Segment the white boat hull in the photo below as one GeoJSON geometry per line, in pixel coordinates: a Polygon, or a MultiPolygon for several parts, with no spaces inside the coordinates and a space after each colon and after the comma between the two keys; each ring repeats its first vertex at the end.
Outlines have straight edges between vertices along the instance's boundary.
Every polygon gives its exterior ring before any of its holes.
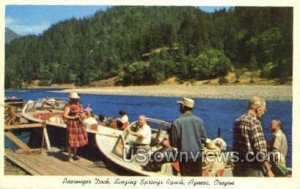
{"type": "MultiPolygon", "coordinates": [[[[135,161],[126,160],[122,155],[118,155],[114,152],[116,144],[120,138],[120,137],[124,138],[128,137],[126,132],[117,129],[111,128],[106,126],[98,125],[97,129],[93,129],[87,128],[88,133],[94,134],[96,144],[98,149],[105,157],[111,161],[116,165],[122,168],[133,172],[139,175],[148,176],[175,176],[164,172],[157,172],[145,171],[141,165],[142,164],[135,161]]],[[[46,122],[47,126],[51,126],[60,128],[64,129],[66,126],[62,119],[63,109],[53,109],[52,112],[47,112],[47,110],[35,110],[34,106],[42,102],[38,101],[28,101],[22,110],[22,114],[24,118],[33,122],[46,122]]],[[[166,131],[154,129],[153,128],[152,132],[154,136],[156,135],[160,140],[168,135],[167,134],[166,131]],[[161,133],[158,136],[157,133],[161,133]]],[[[148,118],[150,123],[152,121],[157,123],[166,127],[169,123],[159,120],[148,118]]],[[[225,170],[225,176],[232,176],[231,168],[225,170]]],[[[210,173],[210,177],[214,175],[213,173],[210,173]]]]}

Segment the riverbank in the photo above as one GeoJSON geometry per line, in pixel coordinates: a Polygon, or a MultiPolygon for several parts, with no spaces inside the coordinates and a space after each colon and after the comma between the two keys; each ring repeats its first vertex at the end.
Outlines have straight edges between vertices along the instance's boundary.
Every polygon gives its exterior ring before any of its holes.
{"type": "Polygon", "coordinates": [[[252,96],[258,95],[263,97],[269,100],[285,100],[292,101],[292,85],[152,85],[150,86],[131,86],[123,87],[119,86],[107,87],[92,87],[88,88],[86,87],[71,89],[66,89],[59,92],[67,92],[74,91],[79,93],[88,94],[94,94],[117,95],[126,95],[149,96],[158,96],[179,97],[183,96],[195,98],[201,98],[224,99],[248,99],[252,96]]]}

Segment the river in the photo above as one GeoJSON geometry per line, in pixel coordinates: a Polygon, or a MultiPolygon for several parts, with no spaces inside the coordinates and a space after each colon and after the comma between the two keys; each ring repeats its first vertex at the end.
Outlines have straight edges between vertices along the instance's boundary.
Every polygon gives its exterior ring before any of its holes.
{"type": "MultiPolygon", "coordinates": [[[[125,110],[128,114],[130,121],[136,120],[139,115],[143,114],[149,117],[165,120],[171,122],[180,115],[178,106],[176,102],[180,98],[172,97],[160,97],[138,96],[99,95],[89,94],[81,94],[81,102],[85,108],[89,104],[95,114],[103,114],[110,117],[117,117],[119,110],[125,110]]],[[[237,117],[245,112],[247,108],[247,100],[225,99],[214,99],[196,98],[195,100],[196,106],[194,110],[194,114],[200,117],[204,120],[206,131],[210,139],[216,138],[218,128],[221,128],[222,136],[229,145],[230,146],[232,142],[232,134],[231,130],[234,121],[237,117]]],[[[287,164],[290,168],[292,165],[292,101],[285,101],[269,100],[267,103],[267,112],[262,120],[265,137],[269,140],[272,136],[269,124],[272,119],[278,119],[282,121],[282,128],[287,137],[289,150],[288,149],[287,164]]],[[[5,91],[5,96],[15,96],[27,100],[31,99],[33,100],[47,96],[50,97],[67,98],[67,93],[60,93],[53,91],[44,89],[42,90],[9,90],[5,91]]]]}

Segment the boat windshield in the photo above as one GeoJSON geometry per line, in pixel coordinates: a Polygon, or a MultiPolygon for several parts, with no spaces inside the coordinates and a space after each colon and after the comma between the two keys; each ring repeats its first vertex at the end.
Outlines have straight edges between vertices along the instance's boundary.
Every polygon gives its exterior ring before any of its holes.
{"type": "MultiPolygon", "coordinates": [[[[152,131],[156,131],[160,130],[167,131],[167,129],[171,127],[171,124],[168,122],[161,120],[150,118],[146,118],[147,124],[148,125],[149,125],[152,130],[152,131]]],[[[130,127],[131,130],[136,131],[137,131],[139,126],[138,125],[138,121],[135,121],[131,123],[129,127],[130,127]]]]}
{"type": "Polygon", "coordinates": [[[68,101],[66,100],[51,98],[43,98],[28,104],[27,111],[45,110],[52,110],[63,111],[68,103],[68,101]]]}

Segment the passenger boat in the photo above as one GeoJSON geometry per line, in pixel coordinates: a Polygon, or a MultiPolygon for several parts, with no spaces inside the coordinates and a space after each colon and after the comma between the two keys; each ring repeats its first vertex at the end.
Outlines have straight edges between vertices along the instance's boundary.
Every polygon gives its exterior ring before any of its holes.
{"type": "MultiPolygon", "coordinates": [[[[134,148],[133,147],[136,137],[131,135],[125,131],[121,132],[118,136],[109,134],[103,135],[100,130],[100,134],[95,135],[96,139],[96,143],[99,149],[106,157],[112,161],[118,166],[128,170],[133,171],[140,175],[149,176],[153,176],[170,175],[167,173],[147,171],[142,168],[148,163],[149,158],[153,152],[160,148],[159,141],[163,140],[164,138],[168,137],[166,130],[170,125],[169,123],[164,121],[151,118],[146,118],[147,124],[152,128],[152,143],[150,150],[143,154],[137,154],[132,157],[128,158],[127,156],[130,152],[130,148],[134,148]],[[157,129],[153,129],[154,128],[159,128],[157,129]]],[[[131,123],[130,128],[133,129],[137,127],[137,121],[131,123]]],[[[110,133],[107,130],[106,133],[110,133]]]]}
{"type": "MultiPolygon", "coordinates": [[[[88,136],[93,138],[97,147],[97,150],[116,166],[124,169],[139,175],[148,176],[160,176],[164,175],[171,176],[179,175],[169,170],[172,170],[172,163],[166,163],[161,167],[165,170],[155,171],[147,171],[143,168],[149,163],[149,157],[157,150],[161,148],[160,142],[165,138],[168,138],[167,130],[171,124],[165,121],[151,118],[146,118],[147,124],[152,128],[152,140],[150,149],[147,153],[141,154],[136,154],[130,157],[128,157],[130,150],[133,146],[136,138],[125,130],[121,130],[102,125],[98,125],[95,127],[91,127],[87,128],[88,136]]],[[[34,101],[29,100],[22,110],[23,117],[32,122],[46,122],[48,131],[52,129],[56,130],[51,134],[50,132],[49,137],[52,144],[58,141],[52,139],[53,137],[62,138],[56,136],[63,133],[62,129],[65,130],[66,126],[62,117],[64,110],[68,103],[66,99],[45,98],[34,101]]],[[[230,176],[232,175],[230,166],[225,169],[224,176],[230,176]]],[[[136,129],[137,125],[137,121],[135,121],[130,124],[130,129],[136,129]]],[[[215,176],[215,172],[210,172],[208,176],[215,176]]],[[[59,145],[65,145],[65,143],[61,140],[59,145]]]]}

